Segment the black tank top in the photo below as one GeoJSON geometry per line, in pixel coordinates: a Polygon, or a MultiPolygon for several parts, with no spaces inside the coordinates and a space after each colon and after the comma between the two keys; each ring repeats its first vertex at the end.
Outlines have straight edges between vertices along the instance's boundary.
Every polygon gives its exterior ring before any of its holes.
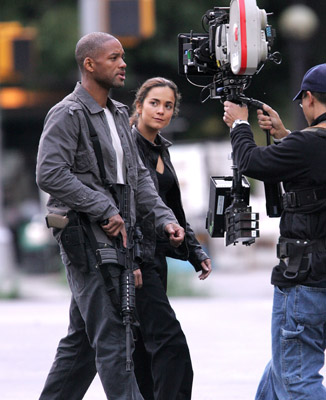
{"type": "Polygon", "coordinates": [[[158,180],[159,188],[159,194],[165,204],[167,204],[167,194],[172,187],[173,187],[174,181],[174,177],[172,173],[169,168],[165,165],[164,166],[164,170],[162,174],[157,171],[156,172],[158,180]]]}

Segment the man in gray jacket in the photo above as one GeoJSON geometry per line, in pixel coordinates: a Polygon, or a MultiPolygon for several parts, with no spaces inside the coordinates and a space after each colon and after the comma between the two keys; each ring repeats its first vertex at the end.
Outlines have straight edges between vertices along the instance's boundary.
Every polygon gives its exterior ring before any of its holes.
{"type": "MultiPolygon", "coordinates": [[[[162,236],[167,235],[174,246],[178,247],[184,239],[184,233],[171,210],[164,205],[156,191],[147,171],[140,161],[130,131],[126,106],[109,98],[109,89],[124,86],[126,64],[124,60],[124,51],[119,41],[109,34],[96,32],[86,35],[77,42],[75,57],[81,72],[81,83],[77,83],[75,90],[50,110],[46,118],[38,152],[36,174],[38,186],[51,195],[47,206],[51,213],[65,215],[71,210],[85,214],[99,247],[111,250],[114,260],[115,252],[114,241],[120,234],[126,246],[126,229],[113,195],[103,183],[96,155],[90,136],[89,127],[85,114],[87,114],[98,136],[104,161],[104,168],[107,181],[114,183],[128,184],[130,188],[130,221],[134,224],[136,211],[144,215],[154,213],[157,233],[162,236]]],[[[121,316],[108,293],[96,267],[96,259],[91,245],[86,238],[85,261],[87,268],[79,268],[64,251],[61,240],[61,230],[55,228],[54,233],[59,242],[60,249],[72,295],[70,310],[70,322],[67,336],[60,341],[55,359],[40,398],[44,400],[78,400],[82,399],[97,371],[107,397],[111,400],[142,400],[137,386],[133,371],[129,372],[125,368],[126,336],[121,316]]],[[[121,268],[118,263],[106,263],[105,267],[115,290],[118,291],[121,268]]],[[[141,276],[135,271],[136,286],[141,286],[141,276]]]]}

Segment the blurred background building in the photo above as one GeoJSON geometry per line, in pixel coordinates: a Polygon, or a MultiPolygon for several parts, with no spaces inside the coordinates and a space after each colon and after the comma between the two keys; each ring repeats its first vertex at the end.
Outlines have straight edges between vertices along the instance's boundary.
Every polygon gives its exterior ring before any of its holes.
{"type": "MultiPolygon", "coordinates": [[[[61,267],[56,246],[44,223],[46,195],[39,192],[35,182],[35,165],[38,143],[45,116],[50,107],[71,91],[79,77],[74,57],[75,44],[81,35],[94,30],[103,30],[120,37],[126,51],[127,78],[125,87],[111,93],[114,98],[131,106],[136,88],[146,79],[153,76],[163,76],[176,81],[182,94],[181,112],[163,134],[175,144],[170,151],[180,179],[186,213],[198,236],[212,258],[215,269],[240,269],[272,267],[274,260],[274,245],[277,237],[278,219],[266,218],[263,186],[257,182],[252,182],[251,204],[254,211],[260,212],[260,237],[250,249],[240,244],[226,248],[222,238],[211,239],[205,228],[210,175],[232,175],[228,131],[222,120],[223,107],[218,101],[210,100],[201,105],[199,89],[191,85],[177,72],[178,58],[177,34],[184,32],[203,32],[201,17],[209,9],[215,6],[229,6],[229,0],[212,1],[166,0],[46,0],[14,1],[2,0],[0,19],[0,151],[1,161],[0,208],[0,282],[10,279],[12,268],[29,273],[44,273],[58,271],[61,267]]],[[[277,109],[289,129],[302,128],[305,124],[299,109],[292,105],[291,100],[299,89],[304,71],[316,64],[325,62],[326,26],[318,19],[326,13],[326,2],[315,0],[304,1],[258,0],[257,5],[270,13],[268,21],[276,30],[277,34],[273,48],[282,54],[283,62],[279,65],[269,64],[256,76],[246,94],[271,105],[277,109]]],[[[255,131],[257,143],[264,145],[264,136],[256,126],[255,131]]],[[[252,122],[255,127],[255,113],[252,113],[252,122]]],[[[204,79],[199,79],[199,83],[209,83],[204,79]]]]}

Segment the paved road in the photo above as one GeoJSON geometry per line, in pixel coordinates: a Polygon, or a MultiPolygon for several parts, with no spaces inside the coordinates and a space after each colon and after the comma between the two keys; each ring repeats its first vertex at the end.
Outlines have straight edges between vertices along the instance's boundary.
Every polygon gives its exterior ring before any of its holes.
{"type": "MultiPolygon", "coordinates": [[[[258,381],[265,365],[269,358],[270,330],[270,320],[272,289],[269,283],[269,272],[244,272],[240,274],[227,274],[215,273],[210,282],[194,282],[195,287],[205,285],[212,296],[207,298],[172,298],[171,302],[186,334],[192,357],[195,374],[193,393],[193,400],[253,400],[258,381]]],[[[68,290],[50,281],[51,277],[33,277],[21,280],[25,299],[12,301],[4,300],[0,302],[0,400],[37,400],[52,361],[58,341],[66,333],[69,296],[68,290]]],[[[104,400],[105,396],[98,379],[96,377],[84,400],[104,400]]]]}

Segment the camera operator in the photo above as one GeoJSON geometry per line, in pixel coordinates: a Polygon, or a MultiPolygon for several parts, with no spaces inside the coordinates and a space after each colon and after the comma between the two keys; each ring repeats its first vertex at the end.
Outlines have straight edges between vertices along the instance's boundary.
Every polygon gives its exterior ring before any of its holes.
{"type": "Polygon", "coordinates": [[[248,110],[246,106],[240,106],[228,101],[224,103],[224,122],[230,127],[234,161],[241,173],[250,177],[270,183],[282,182],[285,192],[283,196],[283,210],[280,222],[280,236],[276,251],[280,263],[273,268],[271,281],[275,288],[272,319],[272,359],[266,368],[256,394],[256,399],[281,400],[293,399],[318,400],[326,400],[326,391],[319,373],[324,364],[324,354],[326,343],[326,168],[326,64],[321,64],[310,69],[303,78],[300,91],[293,100],[299,100],[309,127],[300,131],[289,132],[285,128],[277,112],[265,104],[264,111],[269,115],[264,115],[262,111],[258,110],[258,124],[263,129],[268,129],[274,138],[274,145],[259,147],[255,144],[252,131],[248,122],[248,110]]]}

